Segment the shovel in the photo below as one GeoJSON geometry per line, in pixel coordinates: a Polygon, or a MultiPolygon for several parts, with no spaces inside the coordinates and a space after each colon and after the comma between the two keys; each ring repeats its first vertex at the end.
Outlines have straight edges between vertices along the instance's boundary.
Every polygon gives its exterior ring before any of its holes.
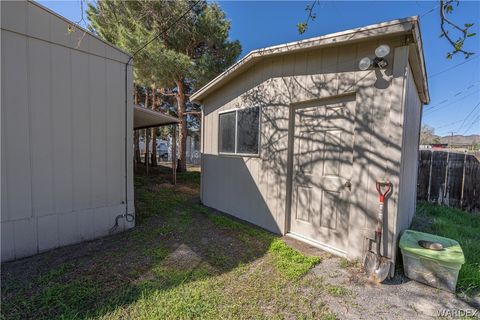
{"type": "Polygon", "coordinates": [[[367,252],[364,263],[365,273],[374,281],[380,283],[384,281],[387,277],[389,273],[392,263],[390,259],[381,255],[381,244],[383,224],[383,220],[384,202],[386,197],[389,193],[391,189],[391,183],[388,181],[376,181],[376,188],[379,194],[379,206],[378,217],[376,225],[375,235],[376,251],[375,253],[370,251],[367,252]],[[385,187],[385,191],[381,191],[383,187],[385,187]]]}

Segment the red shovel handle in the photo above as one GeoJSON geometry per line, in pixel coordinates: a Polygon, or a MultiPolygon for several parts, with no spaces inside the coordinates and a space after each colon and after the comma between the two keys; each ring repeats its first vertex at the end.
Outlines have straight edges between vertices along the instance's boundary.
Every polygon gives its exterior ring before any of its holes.
{"type": "Polygon", "coordinates": [[[385,199],[390,192],[391,190],[392,185],[391,182],[387,181],[377,181],[376,184],[376,188],[379,194],[379,199],[381,203],[384,203],[385,199]],[[382,191],[382,189],[384,186],[386,190],[382,191]]]}

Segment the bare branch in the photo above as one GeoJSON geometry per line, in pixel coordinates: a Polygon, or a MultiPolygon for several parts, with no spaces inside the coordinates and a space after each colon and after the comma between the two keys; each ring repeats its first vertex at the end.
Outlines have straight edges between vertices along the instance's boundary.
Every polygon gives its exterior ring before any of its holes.
{"type": "Polygon", "coordinates": [[[454,10],[452,4],[455,3],[458,5],[458,0],[440,0],[440,17],[441,21],[440,25],[441,31],[441,37],[445,37],[454,49],[452,52],[447,52],[447,58],[451,59],[454,54],[460,53],[464,54],[465,58],[468,58],[475,53],[463,49],[465,40],[469,37],[475,36],[475,33],[469,33],[469,29],[474,23],[466,23],[464,29],[446,17],[446,15],[454,10]],[[452,39],[452,37],[449,32],[446,28],[447,25],[461,33],[461,37],[456,40],[452,39]]]}
{"type": "Polygon", "coordinates": [[[310,20],[314,21],[316,18],[316,14],[314,11],[315,5],[321,2],[318,0],[314,0],[311,5],[307,5],[305,10],[307,11],[307,18],[305,22],[298,23],[297,26],[298,32],[301,34],[305,33],[308,27],[308,22],[309,24],[310,20]]]}

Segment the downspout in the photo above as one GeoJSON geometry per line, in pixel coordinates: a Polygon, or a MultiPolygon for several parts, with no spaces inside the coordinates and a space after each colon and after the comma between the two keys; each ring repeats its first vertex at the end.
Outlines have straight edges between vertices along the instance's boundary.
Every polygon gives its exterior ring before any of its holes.
{"type": "Polygon", "coordinates": [[[124,200],[125,208],[125,212],[122,214],[116,216],[114,225],[109,231],[109,233],[113,233],[117,229],[119,225],[119,220],[124,217],[126,222],[132,222],[135,220],[135,216],[128,212],[128,69],[129,65],[133,58],[131,55],[125,65],[125,108],[124,112],[125,120],[124,124],[125,128],[124,143],[124,149],[125,153],[124,158],[125,164],[124,168],[125,172],[125,202],[124,200]]]}
{"type": "Polygon", "coordinates": [[[135,219],[134,215],[128,213],[128,148],[128,137],[127,139],[128,123],[127,117],[128,111],[128,77],[127,75],[128,67],[134,56],[155,40],[162,34],[169,30],[173,26],[180,20],[198,4],[201,0],[198,0],[190,6],[185,12],[164,30],[148,41],[131,55],[125,65],[125,212],[119,215],[115,218],[115,222],[114,226],[110,229],[110,233],[114,232],[118,227],[118,223],[119,219],[124,218],[128,222],[133,222],[135,219]]]}

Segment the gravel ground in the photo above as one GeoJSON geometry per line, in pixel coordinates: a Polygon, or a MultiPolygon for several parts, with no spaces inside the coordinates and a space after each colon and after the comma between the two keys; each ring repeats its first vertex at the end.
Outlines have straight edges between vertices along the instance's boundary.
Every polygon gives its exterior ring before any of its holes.
{"type": "Polygon", "coordinates": [[[475,316],[480,319],[480,311],[459,298],[454,294],[424,285],[406,278],[402,275],[398,275],[382,284],[374,284],[368,281],[362,270],[361,265],[350,263],[343,259],[333,256],[313,247],[290,238],[286,237],[287,243],[299,250],[307,253],[319,255],[324,258],[321,263],[314,267],[311,272],[317,276],[337,294],[331,294],[320,297],[327,305],[332,312],[340,319],[429,319],[441,317],[450,318],[448,312],[468,311],[472,315],[476,312],[475,316]]]}

